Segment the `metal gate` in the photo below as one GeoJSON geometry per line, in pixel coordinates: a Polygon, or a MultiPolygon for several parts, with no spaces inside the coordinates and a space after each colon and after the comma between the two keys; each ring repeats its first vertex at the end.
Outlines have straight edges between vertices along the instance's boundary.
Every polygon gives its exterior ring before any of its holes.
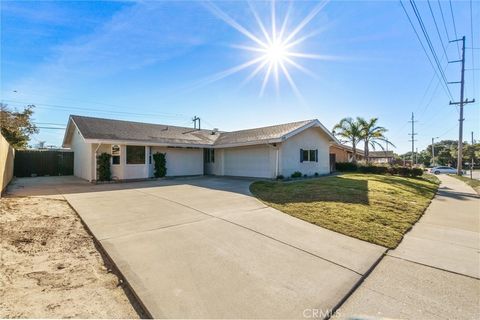
{"type": "Polygon", "coordinates": [[[14,176],[19,177],[46,176],[50,176],[73,175],[74,157],[74,153],[70,151],[46,150],[16,150],[14,162],[14,176]]]}

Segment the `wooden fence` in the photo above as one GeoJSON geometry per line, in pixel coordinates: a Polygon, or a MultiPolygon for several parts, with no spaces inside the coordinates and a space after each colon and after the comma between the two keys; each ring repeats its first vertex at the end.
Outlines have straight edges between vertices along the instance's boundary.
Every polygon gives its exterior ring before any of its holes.
{"type": "Polygon", "coordinates": [[[14,165],[14,176],[19,177],[46,176],[52,176],[73,175],[74,157],[74,153],[70,151],[48,150],[16,150],[14,165]]]}

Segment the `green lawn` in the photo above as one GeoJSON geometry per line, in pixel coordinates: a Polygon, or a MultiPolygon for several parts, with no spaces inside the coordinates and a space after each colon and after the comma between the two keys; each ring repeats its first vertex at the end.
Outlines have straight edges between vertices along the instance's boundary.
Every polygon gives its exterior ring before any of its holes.
{"type": "Polygon", "coordinates": [[[262,201],[268,205],[293,216],[337,232],[390,248],[395,248],[401,240],[404,234],[421,216],[433,197],[438,187],[438,179],[434,177],[429,179],[352,173],[315,179],[289,182],[256,181],[250,187],[251,192],[262,201]]]}
{"type": "Polygon", "coordinates": [[[472,179],[471,180],[468,172],[467,174],[463,176],[453,175],[449,175],[460,180],[464,182],[470,186],[480,195],[480,180],[472,179]]]}

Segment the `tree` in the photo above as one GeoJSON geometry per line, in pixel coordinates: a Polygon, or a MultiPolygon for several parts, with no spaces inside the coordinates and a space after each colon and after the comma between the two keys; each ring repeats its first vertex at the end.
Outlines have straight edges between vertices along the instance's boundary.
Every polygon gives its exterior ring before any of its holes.
{"type": "Polygon", "coordinates": [[[388,130],[385,128],[377,125],[378,118],[372,118],[368,120],[362,119],[364,118],[357,117],[357,121],[360,127],[361,136],[360,140],[364,141],[364,151],[365,157],[367,162],[369,162],[369,147],[373,147],[374,151],[376,146],[380,147],[380,149],[384,150],[384,146],[378,142],[384,142],[394,147],[392,143],[388,141],[384,135],[388,130]]]}
{"type": "Polygon", "coordinates": [[[332,131],[334,135],[340,137],[343,142],[348,142],[352,144],[353,162],[356,163],[356,149],[357,145],[360,140],[362,135],[359,123],[352,118],[348,117],[349,118],[343,118],[339,123],[335,125],[332,131]]]}
{"type": "Polygon", "coordinates": [[[0,132],[10,144],[15,148],[25,148],[29,140],[29,136],[39,132],[38,128],[33,124],[31,118],[33,114],[34,105],[29,105],[22,111],[12,110],[7,107],[7,105],[0,103],[0,132]]]}

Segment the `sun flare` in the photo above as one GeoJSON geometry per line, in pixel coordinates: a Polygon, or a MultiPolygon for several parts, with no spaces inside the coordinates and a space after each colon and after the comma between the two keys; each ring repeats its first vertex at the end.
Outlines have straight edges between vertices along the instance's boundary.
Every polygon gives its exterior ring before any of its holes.
{"type": "Polygon", "coordinates": [[[301,97],[300,93],[288,68],[294,68],[303,72],[309,75],[314,75],[310,70],[300,64],[295,60],[302,59],[319,59],[323,60],[331,58],[327,56],[308,53],[297,51],[296,48],[300,44],[317,33],[315,32],[305,35],[301,35],[301,32],[304,28],[327,4],[328,0],[323,0],[315,6],[299,24],[289,30],[288,28],[292,4],[290,3],[281,23],[277,24],[276,8],[275,1],[271,1],[271,15],[269,21],[271,25],[265,26],[263,19],[258,14],[251,2],[248,2],[251,11],[259,29],[255,32],[250,31],[240,24],[210,1],[206,3],[207,7],[218,17],[252,41],[251,45],[233,45],[233,47],[243,50],[251,51],[254,55],[251,59],[242,64],[218,73],[210,78],[208,82],[218,81],[219,80],[248,68],[254,68],[241,85],[245,84],[254,78],[263,71],[263,78],[259,96],[262,96],[271,78],[274,82],[278,95],[280,79],[285,79],[288,83],[295,94],[299,97],[301,97]],[[260,34],[263,36],[256,36],[260,34]]]}

